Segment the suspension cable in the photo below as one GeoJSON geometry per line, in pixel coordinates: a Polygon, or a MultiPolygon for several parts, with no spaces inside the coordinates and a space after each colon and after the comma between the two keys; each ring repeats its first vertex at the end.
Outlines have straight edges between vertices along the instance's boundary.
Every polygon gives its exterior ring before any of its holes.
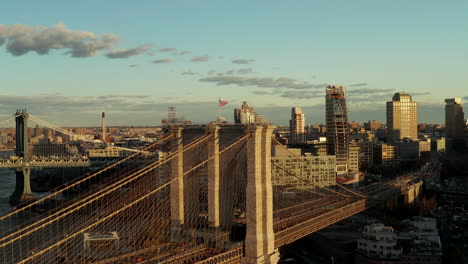
{"type": "MultiPolygon", "coordinates": [[[[156,193],[178,180],[179,180],[188,174],[201,166],[200,164],[206,164],[209,160],[213,159],[216,155],[212,155],[205,160],[194,167],[163,184],[157,188],[153,190],[149,191],[142,196],[129,203],[105,216],[96,220],[96,221],[79,230],[72,234],[69,234],[64,238],[49,246],[18,262],[19,264],[24,263],[37,257],[42,255],[48,251],[67,242],[67,241],[80,235],[84,232],[96,226],[104,221],[137,204],[145,199],[151,195],[156,193]]],[[[233,143],[229,146],[218,152],[218,154],[221,154],[228,150],[251,135],[246,135],[233,143]]],[[[138,177],[154,169],[153,166],[147,166],[145,171],[140,172],[136,177],[138,177]]]]}
{"type": "MultiPolygon", "coordinates": [[[[69,185],[65,186],[64,188],[57,191],[31,203],[24,206],[20,208],[15,211],[8,214],[0,217],[0,221],[1,221],[13,215],[23,211],[29,208],[55,196],[59,194],[84,182],[88,180],[125,162],[135,157],[141,153],[135,153],[121,160],[106,167],[101,170],[86,177],[69,185]]],[[[141,151],[145,151],[153,147],[158,145],[174,136],[172,134],[146,147],[141,151]]]]}
{"type": "MultiPolygon", "coordinates": [[[[77,203],[72,204],[65,208],[52,214],[41,220],[26,227],[21,230],[0,239],[0,241],[4,241],[8,238],[21,232],[26,232],[0,245],[0,248],[13,242],[21,238],[34,232],[47,225],[51,224],[89,204],[103,197],[127,184],[137,179],[141,176],[154,169],[166,163],[176,157],[178,153],[173,153],[171,157],[167,158],[161,162],[159,160],[117,182],[111,185],[104,188],[88,197],[84,198],[83,200],[77,201],[77,203]],[[32,227],[43,222],[46,223],[35,227],[28,231],[27,230],[32,227]],[[46,221],[54,216],[58,216],[57,217],[49,221],[45,222],[46,221]]],[[[198,140],[196,144],[192,144],[183,149],[182,152],[183,152],[204,141],[205,140],[198,140]]],[[[211,136],[207,136],[202,138],[206,140],[211,136]]]]}

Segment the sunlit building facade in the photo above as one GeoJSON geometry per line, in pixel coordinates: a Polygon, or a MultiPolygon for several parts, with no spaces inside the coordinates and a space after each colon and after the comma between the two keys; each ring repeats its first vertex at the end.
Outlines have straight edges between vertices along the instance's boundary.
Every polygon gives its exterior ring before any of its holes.
{"type": "Polygon", "coordinates": [[[291,112],[290,129],[290,143],[295,144],[301,143],[305,143],[305,116],[300,107],[293,107],[291,112]]]}
{"type": "Polygon", "coordinates": [[[394,94],[392,101],[388,102],[386,107],[387,113],[387,134],[388,142],[390,143],[407,138],[407,139],[418,140],[418,115],[417,102],[413,101],[411,96],[408,93],[402,92],[394,94]]]}

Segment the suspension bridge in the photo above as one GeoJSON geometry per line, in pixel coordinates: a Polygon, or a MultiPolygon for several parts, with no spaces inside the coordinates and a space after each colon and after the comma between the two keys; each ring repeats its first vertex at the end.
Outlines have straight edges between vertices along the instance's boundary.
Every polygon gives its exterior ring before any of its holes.
{"type": "Polygon", "coordinates": [[[86,175],[55,190],[51,194],[0,217],[0,225],[4,228],[0,237],[0,259],[5,263],[178,263],[277,263],[279,259],[278,248],[375,205],[408,193],[411,189],[410,182],[433,177],[438,173],[429,168],[383,183],[377,183],[353,190],[339,184],[322,188],[306,176],[297,174],[286,166],[271,161],[271,144],[281,144],[271,135],[274,127],[266,125],[234,125],[213,123],[205,126],[173,126],[166,137],[138,152],[86,175]],[[271,184],[271,167],[282,169],[300,182],[299,186],[271,184]],[[34,213],[33,209],[46,203],[53,203],[55,207],[42,214],[34,213]],[[160,153],[146,156],[145,152],[160,153]]]}
{"type": "MultiPolygon", "coordinates": [[[[30,114],[25,109],[17,110],[13,116],[0,121],[0,130],[3,138],[0,149],[0,169],[12,169],[16,170],[16,176],[17,180],[15,192],[11,195],[11,203],[19,205],[35,199],[31,189],[30,180],[31,170],[39,170],[45,168],[81,167],[102,166],[116,161],[119,157],[89,157],[80,142],[86,142],[97,143],[105,147],[105,142],[86,136],[78,134],[50,123],[30,114]],[[67,138],[68,144],[63,142],[67,138]],[[32,123],[32,127],[27,125],[32,123]],[[57,138],[52,136],[57,134],[57,138]],[[7,139],[11,136],[11,140],[7,139]]],[[[118,147],[114,147],[127,152],[134,152],[138,150],[118,147]]]]}

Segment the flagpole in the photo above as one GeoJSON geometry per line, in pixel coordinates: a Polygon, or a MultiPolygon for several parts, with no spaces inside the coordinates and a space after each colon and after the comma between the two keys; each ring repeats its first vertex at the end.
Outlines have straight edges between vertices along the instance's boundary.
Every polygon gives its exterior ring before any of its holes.
{"type": "Polygon", "coordinates": [[[221,106],[220,105],[220,101],[221,101],[219,97],[218,106],[218,116],[217,121],[219,124],[220,120],[220,110],[221,106]]]}

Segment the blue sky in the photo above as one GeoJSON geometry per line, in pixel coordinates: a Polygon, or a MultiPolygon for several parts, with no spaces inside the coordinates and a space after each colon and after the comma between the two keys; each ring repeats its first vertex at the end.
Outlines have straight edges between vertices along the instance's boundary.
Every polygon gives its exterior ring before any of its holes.
{"type": "Polygon", "coordinates": [[[233,109],[246,100],[275,124],[286,125],[292,106],[302,106],[308,123],[324,122],[324,84],[338,84],[347,86],[350,120],[385,119],[385,104],[396,91],[411,92],[420,105],[420,122],[443,122],[443,99],[450,97],[467,97],[468,69],[468,2],[463,0],[444,2],[432,0],[424,1],[375,1],[371,0],[339,1],[115,1],[9,1],[0,8],[0,47],[1,84],[0,97],[0,116],[6,117],[19,108],[27,108],[35,115],[60,125],[98,125],[101,111],[106,111],[109,125],[159,125],[169,106],[176,105],[179,115],[200,123],[216,119],[218,97],[229,101],[222,113],[231,121],[233,109]],[[77,37],[90,34],[95,37],[98,48],[80,49],[83,40],[77,37]]]}

